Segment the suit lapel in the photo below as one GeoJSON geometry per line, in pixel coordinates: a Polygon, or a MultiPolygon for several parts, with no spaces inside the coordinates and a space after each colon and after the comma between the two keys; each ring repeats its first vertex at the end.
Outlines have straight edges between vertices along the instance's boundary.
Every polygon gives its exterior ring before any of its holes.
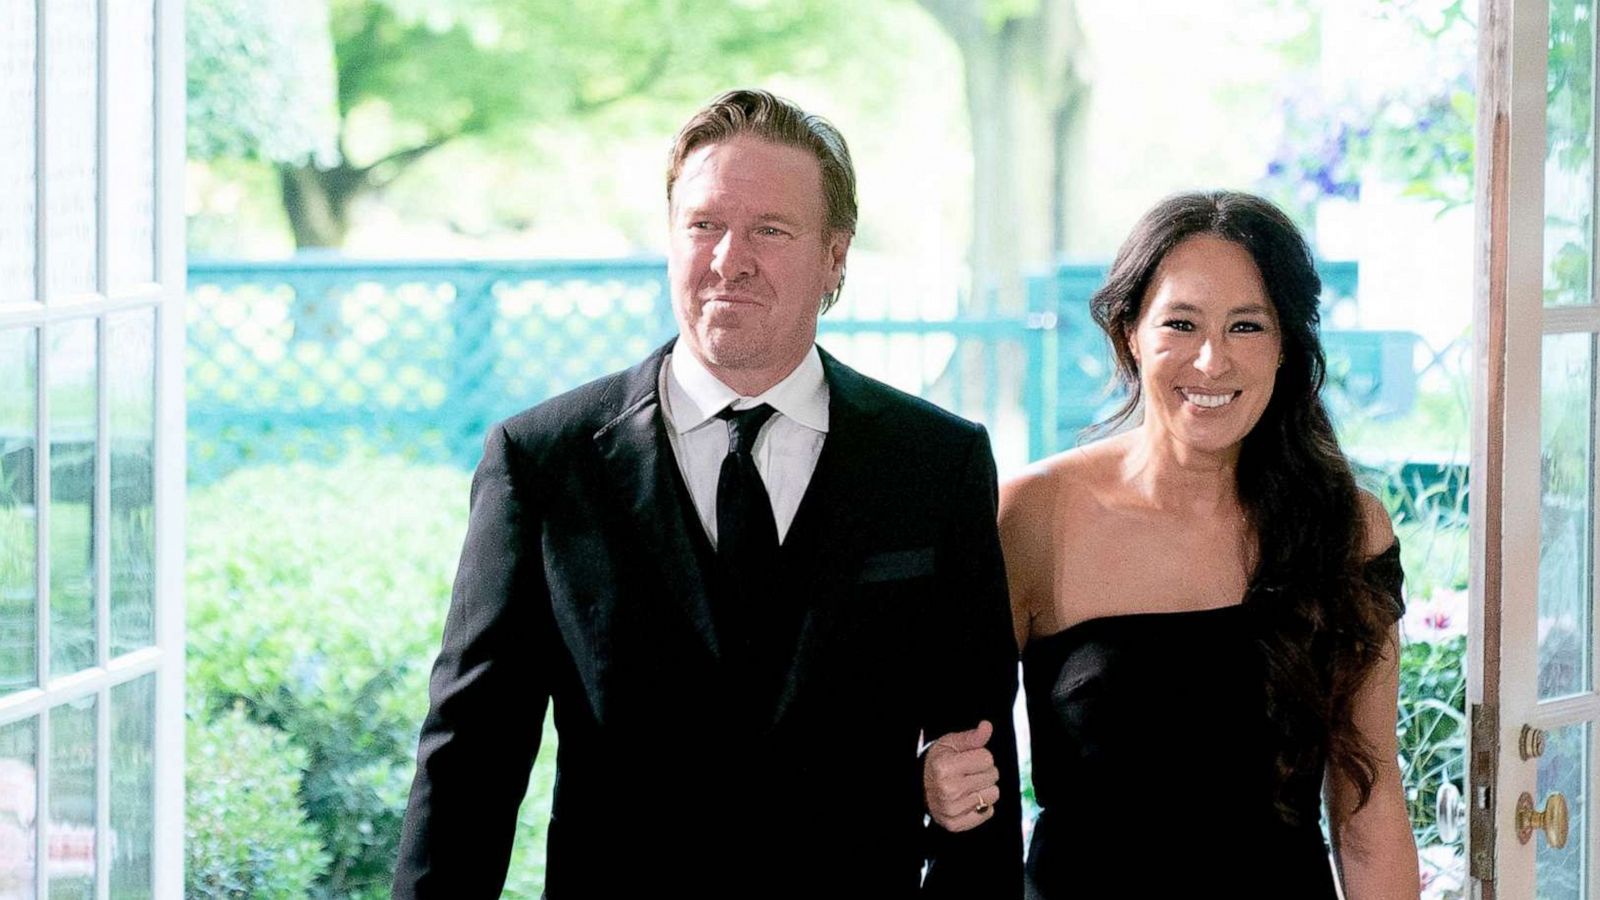
{"type": "Polygon", "coordinates": [[[785,547],[784,577],[790,581],[793,598],[804,606],[789,673],[773,711],[773,723],[780,721],[795,697],[801,695],[827,624],[824,601],[847,593],[856,573],[854,564],[862,546],[863,512],[857,499],[872,494],[868,481],[885,475],[872,461],[881,397],[872,382],[823,351],[821,355],[829,388],[829,432],[789,534],[801,540],[785,547]]]}
{"type": "MultiPolygon", "coordinates": [[[[881,467],[872,463],[882,394],[875,384],[822,351],[821,356],[829,388],[829,432],[791,529],[794,545],[786,540],[783,570],[773,574],[804,609],[786,680],[772,710],[771,723],[779,722],[804,687],[828,624],[824,601],[844,595],[849,590],[862,543],[863,513],[855,498],[871,495],[871,479],[885,477],[881,467]]],[[[670,342],[628,373],[623,380],[618,415],[593,435],[621,519],[638,534],[644,555],[656,567],[673,602],[679,606],[713,655],[721,658],[707,590],[677,497],[677,463],[671,452],[659,395],[659,374],[670,342]]]]}
{"type": "Polygon", "coordinates": [[[622,412],[593,437],[624,525],[637,531],[645,557],[655,565],[673,602],[679,605],[712,654],[720,657],[707,591],[690,535],[686,532],[675,480],[679,477],[658,395],[661,364],[672,346],[670,342],[628,373],[624,380],[622,412]]]}

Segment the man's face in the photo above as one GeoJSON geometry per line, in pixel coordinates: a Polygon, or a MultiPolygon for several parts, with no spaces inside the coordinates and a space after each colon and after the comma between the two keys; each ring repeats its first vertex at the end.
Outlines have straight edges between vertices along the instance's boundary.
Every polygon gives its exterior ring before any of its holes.
{"type": "Polygon", "coordinates": [[[696,148],[685,160],[673,189],[670,217],[669,275],[681,346],[687,348],[721,380],[744,395],[759,394],[794,370],[813,344],[823,295],[838,288],[850,240],[848,233],[830,234],[826,226],[826,208],[818,161],[807,151],[745,135],[696,148]]]}

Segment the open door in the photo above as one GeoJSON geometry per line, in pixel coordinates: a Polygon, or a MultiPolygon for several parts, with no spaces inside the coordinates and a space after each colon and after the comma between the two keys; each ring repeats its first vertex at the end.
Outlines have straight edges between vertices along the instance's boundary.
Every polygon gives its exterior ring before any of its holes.
{"type": "Polygon", "coordinates": [[[184,225],[182,215],[184,52],[181,0],[6,0],[0,3],[0,696],[0,898],[176,898],[183,894],[183,719],[184,225]]]}
{"type": "Polygon", "coordinates": [[[1471,504],[1474,567],[1469,702],[1472,725],[1467,806],[1474,896],[1512,900],[1600,900],[1596,826],[1600,821],[1596,743],[1600,704],[1595,683],[1596,466],[1600,307],[1596,303],[1595,0],[1485,0],[1481,3],[1478,166],[1480,247],[1475,332],[1478,345],[1471,504]]]}

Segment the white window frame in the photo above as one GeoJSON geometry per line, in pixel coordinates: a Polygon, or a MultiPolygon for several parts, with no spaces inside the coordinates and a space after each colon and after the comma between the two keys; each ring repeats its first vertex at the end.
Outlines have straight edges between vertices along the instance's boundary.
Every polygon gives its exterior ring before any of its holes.
{"type": "MultiPolygon", "coordinates": [[[[108,145],[109,48],[108,11],[117,0],[94,0],[98,26],[98,245],[95,296],[72,298],[69,304],[47,302],[48,237],[46,106],[46,18],[62,8],[51,0],[23,0],[36,4],[36,149],[35,296],[31,302],[0,304],[0,330],[32,328],[37,339],[35,486],[38,532],[36,663],[40,685],[0,697],[0,726],[34,717],[37,724],[36,768],[39,828],[35,858],[37,897],[45,900],[50,743],[50,708],[93,694],[97,695],[96,834],[109,835],[111,689],[149,674],[156,675],[152,889],[157,898],[183,895],[185,606],[183,597],[185,464],[184,372],[186,267],[183,180],[185,160],[185,44],[182,0],[154,0],[154,262],[157,281],[108,294],[108,182],[114,148],[108,145]],[[69,675],[50,679],[48,526],[50,485],[48,329],[73,319],[98,318],[103,324],[111,314],[140,309],[155,310],[154,496],[155,511],[155,646],[110,658],[108,516],[97,515],[94,539],[97,665],[69,675]]],[[[95,494],[96,509],[109,509],[109,465],[106,345],[102,323],[97,370],[99,420],[95,494]]],[[[96,897],[109,897],[110,841],[96,840],[96,897]]]]}
{"type": "MultiPolygon", "coordinates": [[[[1471,529],[1473,572],[1468,697],[1473,727],[1469,752],[1469,864],[1476,896],[1485,899],[1535,897],[1537,832],[1526,845],[1517,837],[1516,800],[1526,792],[1542,807],[1546,799],[1537,792],[1537,758],[1523,759],[1519,747],[1524,726],[1546,731],[1588,722],[1587,803],[1569,809],[1573,823],[1587,819],[1585,858],[1588,897],[1600,899],[1600,866],[1595,841],[1600,822],[1600,691],[1540,702],[1537,694],[1541,487],[1541,404],[1543,339],[1559,333],[1600,333],[1600,306],[1549,309],[1544,306],[1544,217],[1549,0],[1479,0],[1478,251],[1474,333],[1479,364],[1474,379],[1471,529]]],[[[1590,582],[1591,660],[1600,661],[1600,628],[1594,628],[1594,585],[1590,582]]],[[[1600,434],[1591,435],[1591,455],[1600,444],[1600,434]]],[[[1591,234],[1591,261],[1598,249],[1591,234]]],[[[1600,520],[1592,528],[1600,542],[1600,520]]]]}

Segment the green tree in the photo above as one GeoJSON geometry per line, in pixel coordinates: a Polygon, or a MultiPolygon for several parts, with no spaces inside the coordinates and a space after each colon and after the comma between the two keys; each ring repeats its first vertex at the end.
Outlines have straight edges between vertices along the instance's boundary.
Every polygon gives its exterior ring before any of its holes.
{"type": "Polygon", "coordinates": [[[187,148],[190,158],[257,160],[272,163],[301,163],[314,158],[333,158],[335,121],[333,49],[329,36],[327,7],[317,3],[239,3],[234,0],[189,0],[186,9],[187,90],[188,108],[187,148]]]}
{"type": "MultiPolygon", "coordinates": [[[[849,36],[860,12],[843,0],[796,0],[784,4],[715,2],[710,0],[450,0],[330,0],[326,7],[334,70],[332,152],[290,155],[262,150],[254,156],[276,164],[284,209],[298,247],[337,247],[345,240],[356,204],[386,188],[420,160],[446,144],[472,137],[515,147],[539,124],[605,115],[650,119],[662,107],[680,108],[731,84],[747,84],[776,72],[803,74],[824,69],[855,44],[849,36]]],[[[241,49],[191,44],[203,71],[220,67],[206,52],[241,49]]],[[[274,62],[297,64],[302,56],[269,54],[255,64],[271,71],[274,62]]],[[[222,105],[203,97],[195,112],[222,105]]],[[[217,144],[202,144],[197,155],[205,159],[217,144]]],[[[275,116],[275,104],[257,102],[275,116]]],[[[201,81],[202,95],[213,82],[201,81]]]]}

